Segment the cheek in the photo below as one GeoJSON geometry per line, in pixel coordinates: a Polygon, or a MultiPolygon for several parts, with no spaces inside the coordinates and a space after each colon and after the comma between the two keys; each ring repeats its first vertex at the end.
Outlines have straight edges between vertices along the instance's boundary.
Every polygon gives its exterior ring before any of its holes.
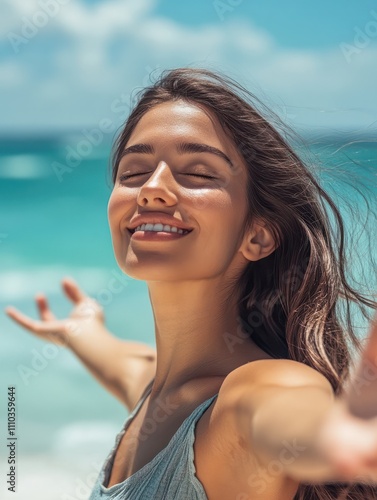
{"type": "Polygon", "coordinates": [[[121,193],[115,189],[112,193],[109,199],[107,210],[109,224],[112,231],[116,230],[119,226],[123,217],[127,216],[127,208],[130,204],[130,200],[129,197],[121,193]]]}
{"type": "Polygon", "coordinates": [[[112,193],[109,199],[107,210],[108,219],[110,227],[113,227],[116,214],[117,210],[116,209],[117,205],[117,201],[116,198],[113,193],[112,193]]]}
{"type": "Polygon", "coordinates": [[[244,221],[247,210],[247,206],[242,192],[236,192],[229,196],[224,202],[218,212],[218,220],[220,220],[220,226],[222,230],[220,234],[231,252],[237,247],[238,247],[242,239],[244,227],[244,221]]]}
{"type": "Polygon", "coordinates": [[[122,193],[114,189],[109,199],[107,209],[108,220],[114,254],[119,265],[121,266],[121,257],[125,250],[125,245],[127,245],[127,239],[123,230],[123,229],[126,224],[126,219],[128,212],[128,208],[130,205],[130,200],[122,193]]]}
{"type": "Polygon", "coordinates": [[[232,255],[240,243],[240,237],[243,227],[244,212],[245,208],[240,199],[227,193],[225,196],[217,197],[216,202],[214,200],[205,207],[205,209],[198,213],[198,218],[201,222],[203,231],[202,234],[205,247],[209,254],[216,255],[221,255],[226,258],[232,255]]]}

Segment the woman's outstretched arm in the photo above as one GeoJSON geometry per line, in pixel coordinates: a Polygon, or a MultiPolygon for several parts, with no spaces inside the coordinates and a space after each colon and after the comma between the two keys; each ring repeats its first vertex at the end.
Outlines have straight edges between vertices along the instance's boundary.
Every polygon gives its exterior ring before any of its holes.
{"type": "Polygon", "coordinates": [[[287,360],[263,360],[241,366],[229,380],[237,394],[237,412],[240,432],[250,445],[250,450],[259,460],[262,465],[266,467],[273,461],[278,460],[281,468],[287,476],[301,482],[362,482],[377,483],[377,316],[371,326],[371,332],[360,362],[359,368],[350,384],[350,390],[341,398],[335,397],[327,379],[311,368],[301,363],[287,360]]]}
{"type": "Polygon", "coordinates": [[[20,325],[42,339],[69,348],[104,387],[122,402],[131,411],[139,399],[145,386],[153,376],[155,371],[156,355],[155,350],[147,345],[142,343],[121,340],[112,335],[106,328],[103,311],[99,303],[84,293],[72,279],[63,279],[62,286],[65,294],[73,302],[73,308],[68,318],[58,320],[51,311],[45,296],[39,294],[36,299],[40,320],[35,320],[23,314],[13,307],[6,308],[7,315],[20,325]]]}

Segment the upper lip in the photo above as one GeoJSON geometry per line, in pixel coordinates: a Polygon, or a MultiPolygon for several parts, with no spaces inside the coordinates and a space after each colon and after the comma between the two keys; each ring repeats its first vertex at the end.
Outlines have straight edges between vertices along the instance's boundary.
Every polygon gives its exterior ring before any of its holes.
{"type": "Polygon", "coordinates": [[[133,218],[130,223],[127,227],[129,230],[133,230],[137,227],[143,224],[153,224],[162,223],[163,225],[167,225],[174,226],[180,229],[191,231],[193,228],[189,226],[182,221],[168,215],[164,213],[158,212],[148,213],[138,215],[133,218]]]}

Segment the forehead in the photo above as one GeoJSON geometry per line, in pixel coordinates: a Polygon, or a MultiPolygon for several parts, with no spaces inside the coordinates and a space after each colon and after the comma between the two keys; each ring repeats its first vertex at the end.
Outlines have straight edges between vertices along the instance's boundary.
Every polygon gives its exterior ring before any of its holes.
{"type": "Polygon", "coordinates": [[[193,142],[205,142],[210,145],[220,148],[233,155],[237,154],[236,150],[231,140],[225,133],[215,115],[209,110],[201,106],[183,101],[169,101],[169,102],[158,104],[142,116],[132,133],[127,144],[129,145],[135,142],[150,142],[154,139],[165,142],[172,140],[183,140],[193,142]]]}

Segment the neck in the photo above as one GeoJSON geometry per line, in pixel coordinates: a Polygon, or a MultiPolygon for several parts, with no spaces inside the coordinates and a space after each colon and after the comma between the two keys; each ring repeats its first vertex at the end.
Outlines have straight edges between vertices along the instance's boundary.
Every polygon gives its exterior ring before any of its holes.
{"type": "Polygon", "coordinates": [[[241,326],[236,300],[214,280],[207,279],[202,281],[174,282],[147,282],[154,317],[157,354],[157,364],[156,375],[152,393],[165,394],[176,392],[183,386],[201,379],[214,379],[223,380],[228,373],[248,360],[259,350],[247,335],[241,332],[241,326]]]}

